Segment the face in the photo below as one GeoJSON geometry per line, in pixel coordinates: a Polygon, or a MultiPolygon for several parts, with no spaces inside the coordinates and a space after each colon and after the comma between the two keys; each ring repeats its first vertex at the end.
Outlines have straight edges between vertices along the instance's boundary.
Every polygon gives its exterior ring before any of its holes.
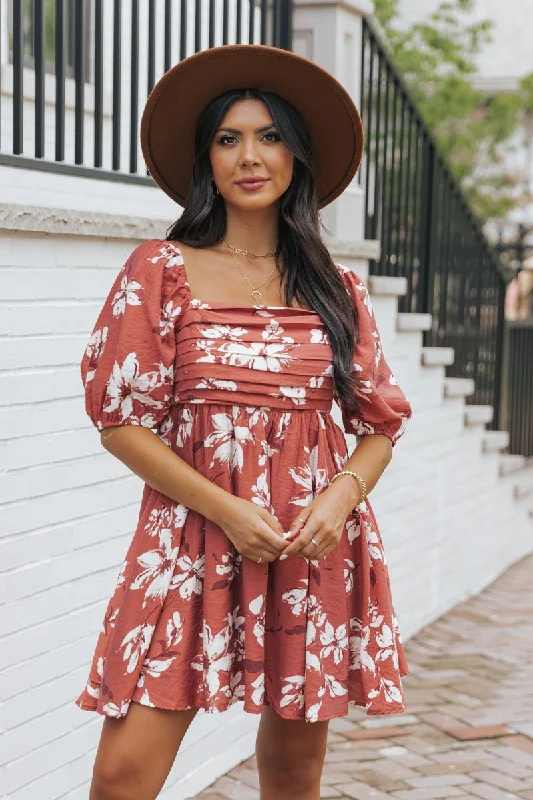
{"type": "Polygon", "coordinates": [[[260,99],[246,99],[234,102],[221,121],[210,147],[209,154],[215,184],[227,204],[243,210],[259,210],[275,204],[291,183],[293,167],[293,154],[281,140],[268,108],[260,99]]]}

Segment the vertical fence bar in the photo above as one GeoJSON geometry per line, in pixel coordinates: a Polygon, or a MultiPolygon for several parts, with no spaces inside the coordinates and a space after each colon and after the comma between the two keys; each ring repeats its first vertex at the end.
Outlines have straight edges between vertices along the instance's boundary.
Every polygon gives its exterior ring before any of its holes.
{"type": "Polygon", "coordinates": [[[76,164],[83,164],[84,126],[84,95],[85,77],[84,73],[85,61],[85,0],[76,0],[74,8],[74,63],[75,85],[75,129],[74,133],[75,143],[75,157],[74,159],[76,164]]]}
{"type": "Polygon", "coordinates": [[[137,139],[138,117],[139,83],[139,0],[131,0],[131,70],[130,93],[130,122],[129,167],[130,173],[137,173],[138,151],[137,139]]]}
{"type": "Polygon", "coordinates": [[[215,47],[215,29],[216,27],[215,0],[209,0],[208,23],[209,32],[208,33],[208,44],[209,48],[215,47]]]}
{"type": "Polygon", "coordinates": [[[421,204],[419,261],[418,280],[418,310],[423,313],[431,311],[429,300],[430,295],[429,278],[429,273],[431,266],[433,215],[434,178],[435,162],[435,152],[433,144],[425,130],[422,134],[423,157],[422,176],[422,194],[420,200],[421,204]]]}
{"type": "Polygon", "coordinates": [[[149,0],[148,13],[148,56],[147,79],[147,93],[149,95],[155,83],[155,26],[156,0],[149,0]]]}
{"type": "Polygon", "coordinates": [[[164,21],[164,72],[169,70],[172,64],[172,0],[165,0],[164,21]]]}
{"type": "Polygon", "coordinates": [[[121,0],[114,0],[113,31],[113,88],[112,111],[112,170],[120,170],[120,163],[121,145],[120,141],[121,131],[121,56],[122,24],[122,4],[121,0]]]}
{"type": "Polygon", "coordinates": [[[253,43],[255,40],[255,20],[256,4],[256,0],[249,0],[249,18],[248,35],[249,43],[253,43]]]}
{"type": "Polygon", "coordinates": [[[389,186],[390,195],[389,200],[387,228],[387,248],[389,268],[389,274],[397,272],[394,267],[395,261],[395,252],[393,252],[393,230],[396,226],[395,213],[395,202],[396,150],[397,144],[396,140],[397,118],[397,83],[391,74],[392,87],[393,91],[392,110],[391,154],[390,177],[387,182],[389,186]]]}
{"type": "MultiPolygon", "coordinates": [[[[386,273],[386,266],[388,262],[389,256],[385,246],[386,222],[387,202],[390,201],[389,184],[387,172],[388,156],[389,132],[390,89],[390,79],[389,70],[385,64],[384,76],[385,82],[384,109],[383,132],[383,161],[381,173],[382,177],[381,207],[380,214],[380,236],[382,244],[379,266],[379,274],[382,275],[386,273]]],[[[379,171],[379,166],[377,162],[377,168],[379,171]]]]}
{"type": "MultiPolygon", "coordinates": [[[[501,422],[501,413],[504,367],[503,363],[504,355],[505,319],[505,302],[506,286],[501,276],[496,274],[496,282],[498,294],[498,300],[496,314],[495,339],[495,352],[494,405],[494,429],[499,431],[501,422]]],[[[530,401],[531,409],[531,416],[533,419],[533,399],[530,401]]],[[[533,352],[533,339],[531,342],[530,359],[533,352]]],[[[533,398],[533,386],[532,385],[532,392],[529,398],[533,398]]]]}
{"type": "Polygon", "coordinates": [[[43,0],[34,0],[33,5],[33,45],[34,59],[35,93],[34,113],[35,117],[35,158],[44,158],[44,93],[45,89],[44,82],[44,4],[43,0]]]}
{"type": "Polygon", "coordinates": [[[103,161],[103,4],[103,0],[95,0],[94,23],[94,95],[95,99],[94,104],[94,166],[98,168],[102,167],[103,161]]]}
{"type": "Polygon", "coordinates": [[[260,44],[267,44],[267,31],[268,9],[268,0],[261,0],[261,13],[260,36],[260,44]]]}
{"type": "Polygon", "coordinates": [[[65,137],[65,38],[64,34],[65,20],[64,0],[56,0],[55,13],[55,161],[64,161],[65,137]]]}
{"type": "Polygon", "coordinates": [[[224,45],[228,44],[229,38],[229,0],[223,0],[222,19],[222,44],[224,45]]]}
{"type": "Polygon", "coordinates": [[[13,5],[13,26],[12,43],[13,65],[13,153],[17,155],[23,153],[23,44],[23,7],[21,2],[15,2],[13,5]]]}
{"type": "MultiPolygon", "coordinates": [[[[195,0],[195,21],[194,38],[194,42],[195,52],[199,52],[201,49],[201,33],[202,11],[202,5],[201,0],[195,0]]],[[[227,0],[224,1],[227,3],[227,0]]]]}
{"type": "Polygon", "coordinates": [[[235,40],[238,44],[242,43],[242,0],[236,0],[236,23],[235,40]]]}
{"type": "Polygon", "coordinates": [[[180,0],[180,51],[179,56],[180,60],[186,59],[187,51],[187,0],[180,0]]]}

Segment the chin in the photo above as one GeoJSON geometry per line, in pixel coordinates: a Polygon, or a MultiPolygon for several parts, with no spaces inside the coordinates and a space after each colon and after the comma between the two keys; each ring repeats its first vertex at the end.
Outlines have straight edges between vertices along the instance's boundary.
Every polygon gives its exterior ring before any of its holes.
{"type": "Polygon", "coordinates": [[[282,195],[281,193],[265,193],[260,196],[261,192],[256,192],[244,197],[242,195],[238,197],[230,196],[224,198],[226,203],[234,207],[243,211],[252,210],[256,211],[266,209],[278,203],[282,195]]]}

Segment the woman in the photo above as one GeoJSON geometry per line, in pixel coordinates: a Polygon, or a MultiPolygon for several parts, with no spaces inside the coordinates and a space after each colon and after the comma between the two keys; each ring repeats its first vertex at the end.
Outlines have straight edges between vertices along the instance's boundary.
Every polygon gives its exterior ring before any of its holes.
{"type": "Polygon", "coordinates": [[[412,411],[385,361],[365,286],[353,272],[333,262],[319,234],[319,209],[340,194],[356,173],[362,150],[361,120],[348,95],[332,77],[310,61],[274,48],[247,45],[221,47],[194,55],[166,73],[150,95],[143,117],[141,137],[145,159],[156,182],[185,209],[165,240],[147,241],[135,250],[116,279],[97,322],[81,365],[88,413],[101,434],[103,446],[145,481],[138,525],[106,613],[87,685],[76,703],[106,716],[92,778],[91,799],[157,797],[184,735],[198,708],[217,713],[242,700],[246,711],[261,714],[256,747],[262,798],[318,799],[329,718],[346,715],[350,704],[365,706],[368,714],[394,714],[405,708],[400,676],[408,673],[379,532],[366,495],[377,483],[412,411]],[[331,415],[333,399],[339,403],[346,430],[362,437],[349,459],[344,434],[331,415]]]}

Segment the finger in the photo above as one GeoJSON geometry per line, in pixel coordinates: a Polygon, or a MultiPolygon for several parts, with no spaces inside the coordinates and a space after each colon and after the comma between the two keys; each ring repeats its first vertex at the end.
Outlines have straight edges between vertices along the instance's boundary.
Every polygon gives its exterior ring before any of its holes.
{"type": "Polygon", "coordinates": [[[309,543],[312,538],[316,537],[316,532],[312,528],[308,531],[304,528],[300,532],[296,539],[294,539],[285,551],[285,555],[301,554],[304,549],[309,543]]]}
{"type": "Polygon", "coordinates": [[[320,540],[315,536],[311,537],[314,541],[318,543],[318,547],[310,540],[308,544],[299,552],[307,558],[312,559],[317,558],[318,553],[328,545],[329,540],[320,540]]]}
{"type": "Polygon", "coordinates": [[[304,511],[291,523],[289,530],[289,534],[288,538],[292,540],[296,537],[305,525],[309,515],[304,516],[304,511]]]}
{"type": "Polygon", "coordinates": [[[286,541],[281,535],[274,533],[270,527],[265,522],[258,532],[261,541],[260,545],[276,553],[284,551],[287,545],[286,541]]]}
{"type": "Polygon", "coordinates": [[[319,560],[323,560],[332,550],[334,550],[338,543],[330,543],[318,549],[313,557],[313,559],[319,560]]]}

